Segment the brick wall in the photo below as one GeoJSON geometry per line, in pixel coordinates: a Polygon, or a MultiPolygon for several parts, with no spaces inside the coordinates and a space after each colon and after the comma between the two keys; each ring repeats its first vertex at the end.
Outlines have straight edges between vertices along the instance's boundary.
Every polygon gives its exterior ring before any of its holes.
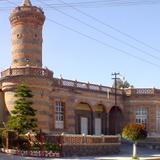
{"type": "Polygon", "coordinates": [[[69,135],[62,135],[46,136],[46,138],[49,142],[56,143],[60,143],[62,146],[62,156],[68,157],[73,156],[90,156],[105,155],[109,154],[118,153],[119,152],[120,142],[120,137],[118,136],[92,136],[86,135],[88,136],[82,135],[71,135],[67,134],[69,135]]]}

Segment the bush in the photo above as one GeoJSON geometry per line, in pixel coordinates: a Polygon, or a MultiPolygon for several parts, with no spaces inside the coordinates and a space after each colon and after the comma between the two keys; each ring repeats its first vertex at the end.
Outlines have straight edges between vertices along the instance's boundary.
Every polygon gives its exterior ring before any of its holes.
{"type": "Polygon", "coordinates": [[[123,129],[122,136],[124,139],[134,142],[145,139],[147,136],[147,131],[145,129],[144,125],[138,124],[130,124],[128,125],[123,129]]]}
{"type": "Polygon", "coordinates": [[[40,143],[38,141],[36,142],[32,145],[31,150],[36,151],[40,151],[42,147],[40,143]]]}
{"type": "Polygon", "coordinates": [[[61,147],[57,144],[54,144],[47,142],[44,144],[44,147],[46,151],[59,152],[61,151],[61,147]]]}
{"type": "Polygon", "coordinates": [[[31,146],[28,138],[24,135],[19,135],[17,141],[16,140],[18,149],[23,150],[30,150],[31,148],[31,146]]]}

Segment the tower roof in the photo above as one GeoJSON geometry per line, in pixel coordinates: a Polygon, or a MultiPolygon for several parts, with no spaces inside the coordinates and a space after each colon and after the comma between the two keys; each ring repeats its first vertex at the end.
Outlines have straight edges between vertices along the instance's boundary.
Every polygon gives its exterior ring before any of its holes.
{"type": "Polygon", "coordinates": [[[31,1],[29,0],[23,0],[23,4],[21,5],[26,6],[32,6],[31,1]]]}

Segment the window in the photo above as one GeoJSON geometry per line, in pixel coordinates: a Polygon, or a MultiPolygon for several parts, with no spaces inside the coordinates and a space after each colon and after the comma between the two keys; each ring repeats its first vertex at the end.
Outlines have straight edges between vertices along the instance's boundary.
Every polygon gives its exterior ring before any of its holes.
{"type": "Polygon", "coordinates": [[[157,108],[156,115],[156,121],[157,131],[159,131],[160,133],[160,107],[158,110],[157,108]]]}
{"type": "Polygon", "coordinates": [[[64,127],[64,103],[60,101],[57,101],[55,105],[55,128],[59,129],[63,129],[64,127]]]}
{"type": "Polygon", "coordinates": [[[146,128],[147,124],[147,109],[145,108],[140,108],[136,110],[136,123],[141,124],[143,124],[146,128]]]}

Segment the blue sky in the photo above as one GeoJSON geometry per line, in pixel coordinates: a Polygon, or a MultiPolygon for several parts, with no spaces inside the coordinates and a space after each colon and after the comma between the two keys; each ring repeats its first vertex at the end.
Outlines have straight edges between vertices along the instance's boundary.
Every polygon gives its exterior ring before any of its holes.
{"type": "MultiPolygon", "coordinates": [[[[112,72],[120,72],[130,83],[136,87],[155,87],[160,88],[160,68],[140,60],[134,58],[111,48],[66,29],[50,21],[46,20],[43,32],[44,41],[43,46],[43,65],[54,71],[54,76],[59,78],[62,73],[63,78],[82,81],[110,86],[112,84],[111,75],[112,72]]],[[[118,29],[135,37],[135,38],[144,42],[155,48],[160,50],[160,24],[159,20],[160,10],[160,3],[155,5],[118,6],[110,7],[105,6],[97,7],[81,7],[79,9],[118,29]]],[[[114,40],[72,19],[61,14],[53,9],[45,8],[43,4],[35,0],[31,2],[38,6],[44,7],[44,10],[46,17],[72,28],[82,33],[90,36],[96,39],[132,54],[140,57],[155,64],[160,64],[160,60],[149,56],[139,51],[114,40]]],[[[0,68],[1,71],[9,67],[11,63],[11,28],[8,19],[10,12],[9,8],[6,10],[0,10],[0,19],[1,23],[0,32],[0,61],[1,59],[0,68]]],[[[104,32],[133,45],[142,50],[155,56],[160,57],[160,52],[148,48],[102,25],[70,8],[61,8],[62,11],[79,19],[91,25],[104,32]]],[[[0,1],[0,8],[7,7],[12,8],[15,6],[6,2],[5,3],[0,1]]],[[[45,0],[44,3],[61,3],[56,0],[45,0]]],[[[9,0],[13,2],[21,5],[21,0],[9,0]]],[[[63,0],[68,3],[76,1],[70,0],[63,0]]],[[[83,0],[78,0],[75,2],[79,2],[83,0]]]]}

